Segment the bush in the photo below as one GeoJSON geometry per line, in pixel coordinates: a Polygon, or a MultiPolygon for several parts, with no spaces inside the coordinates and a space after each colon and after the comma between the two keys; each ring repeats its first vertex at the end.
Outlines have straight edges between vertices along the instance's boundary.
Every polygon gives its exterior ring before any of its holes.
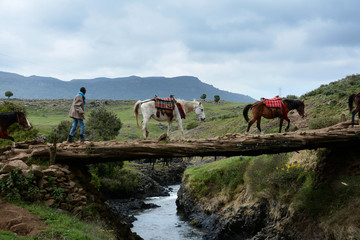
{"type": "Polygon", "coordinates": [[[104,108],[97,108],[91,112],[89,117],[86,123],[88,130],[89,134],[88,138],[91,140],[98,141],[105,141],[113,139],[118,135],[120,130],[122,126],[122,124],[119,118],[114,114],[108,111],[104,108]]]}
{"type": "Polygon", "coordinates": [[[199,122],[189,122],[186,126],[186,130],[189,130],[195,128],[199,125],[199,122]]]}
{"type": "Polygon", "coordinates": [[[339,121],[340,120],[333,117],[316,117],[318,118],[314,118],[310,119],[309,124],[309,129],[319,129],[324,128],[337,124],[339,121]]]}
{"type": "MultiPolygon", "coordinates": [[[[54,137],[56,134],[57,138],[57,142],[62,142],[67,140],[70,130],[72,126],[72,121],[68,120],[62,120],[57,126],[47,138],[46,138],[48,142],[52,142],[54,141],[54,137]]],[[[80,134],[79,131],[76,131],[74,138],[77,139],[78,139],[80,134]]]]}
{"type": "MultiPolygon", "coordinates": [[[[113,139],[117,136],[121,128],[122,124],[119,118],[114,114],[108,111],[104,108],[97,108],[91,112],[85,124],[86,128],[86,134],[88,139],[94,141],[105,141],[113,139]]],[[[47,142],[53,142],[55,133],[57,136],[57,142],[62,142],[67,140],[70,130],[72,126],[72,120],[65,120],[60,122],[57,126],[47,138],[47,142]]],[[[78,128],[75,134],[74,138],[78,140],[80,135],[79,130],[80,126],[78,124],[78,128]]]]}
{"type": "Polygon", "coordinates": [[[37,199],[39,190],[36,183],[36,179],[32,172],[31,172],[26,176],[20,173],[19,169],[15,169],[8,174],[8,178],[5,180],[0,178],[0,195],[6,200],[22,200],[33,201],[37,199]]]}
{"type": "Polygon", "coordinates": [[[102,178],[100,181],[101,185],[99,190],[107,196],[115,197],[119,197],[123,198],[130,197],[135,190],[140,180],[138,174],[132,172],[124,169],[120,170],[118,175],[114,178],[102,178]]]}
{"type": "Polygon", "coordinates": [[[214,162],[200,166],[192,167],[187,169],[184,174],[184,181],[189,187],[190,191],[194,197],[199,199],[207,197],[213,197],[219,195],[219,193],[232,197],[237,193],[236,189],[244,183],[243,177],[249,162],[249,158],[244,158],[234,157],[214,162]]]}

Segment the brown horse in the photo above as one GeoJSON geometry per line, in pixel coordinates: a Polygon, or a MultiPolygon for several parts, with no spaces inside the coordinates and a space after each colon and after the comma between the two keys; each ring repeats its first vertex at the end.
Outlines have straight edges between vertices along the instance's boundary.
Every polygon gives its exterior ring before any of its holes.
{"type": "Polygon", "coordinates": [[[24,128],[27,129],[31,128],[31,126],[25,115],[25,113],[21,111],[13,111],[15,112],[0,113],[0,138],[12,140],[12,146],[15,147],[15,142],[14,138],[8,135],[8,129],[12,124],[16,122],[24,128]]]}
{"type": "Polygon", "coordinates": [[[281,133],[282,126],[284,118],[288,123],[288,125],[285,130],[288,131],[290,124],[290,120],[287,115],[287,112],[296,109],[300,116],[304,117],[305,115],[304,110],[305,106],[303,101],[297,100],[286,99],[282,101],[286,108],[285,113],[282,108],[267,107],[263,101],[259,101],[252,104],[246,106],[243,111],[243,115],[248,124],[247,133],[252,125],[257,120],[257,127],[261,133],[260,121],[261,123],[261,116],[262,116],[268,119],[272,119],[278,117],[280,118],[280,124],[279,133],[281,133]],[[252,109],[253,118],[249,121],[248,113],[249,109],[252,109]]]}
{"type": "Polygon", "coordinates": [[[360,93],[356,93],[358,94],[353,94],[349,96],[349,100],[348,101],[350,112],[352,112],[352,122],[352,126],[354,126],[354,119],[357,112],[360,119],[360,93]],[[352,111],[353,107],[353,103],[355,102],[356,106],[355,110],[353,111],[352,111]]]}

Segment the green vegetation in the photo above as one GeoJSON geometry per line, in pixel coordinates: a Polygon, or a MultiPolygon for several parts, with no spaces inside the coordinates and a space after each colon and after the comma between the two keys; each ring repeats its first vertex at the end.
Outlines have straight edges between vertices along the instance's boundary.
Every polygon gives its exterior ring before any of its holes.
{"type": "Polygon", "coordinates": [[[36,184],[35,177],[31,171],[27,176],[20,174],[18,168],[10,172],[7,179],[0,179],[0,196],[7,200],[16,200],[33,201],[37,200],[39,189],[36,184]]]}
{"type": "MultiPolygon", "coordinates": [[[[189,130],[194,131],[189,133],[191,138],[199,138],[219,136],[223,136],[227,133],[232,132],[242,132],[246,127],[246,123],[242,116],[242,108],[243,104],[222,101],[216,104],[212,101],[203,102],[206,117],[206,121],[200,122],[194,113],[189,113],[183,121],[183,126],[185,130],[189,123],[189,130]]],[[[39,133],[39,135],[47,136],[46,140],[51,143],[56,132],[58,142],[65,141],[71,126],[71,120],[68,116],[68,112],[71,104],[71,100],[36,100],[36,104],[30,104],[27,108],[27,115],[30,122],[39,133]]],[[[137,139],[142,139],[142,132],[137,127],[134,115],[133,108],[135,101],[93,100],[87,100],[86,113],[86,120],[85,120],[87,135],[92,124],[88,123],[92,111],[101,108],[115,115],[121,122],[121,128],[115,138],[117,141],[131,141],[137,139]]],[[[148,128],[150,133],[149,139],[155,139],[166,131],[164,125],[167,129],[167,124],[160,123],[152,119],[148,124],[148,128]]],[[[175,122],[172,129],[171,136],[176,138],[180,136],[180,132],[175,122]]],[[[15,99],[11,101],[22,105],[26,104],[25,100],[15,99]]],[[[140,115],[139,122],[143,116],[140,115]]]]}
{"type": "Polygon", "coordinates": [[[44,221],[47,225],[47,229],[39,233],[33,237],[24,237],[16,236],[12,233],[0,231],[0,239],[8,240],[23,239],[29,240],[32,239],[87,239],[89,240],[94,239],[98,240],[102,239],[107,240],[112,239],[116,239],[115,235],[113,230],[104,229],[103,223],[99,222],[90,222],[86,223],[82,222],[77,218],[67,214],[60,213],[53,209],[43,206],[34,204],[30,205],[17,203],[23,208],[26,208],[31,212],[40,216],[40,219],[44,221]]]}
{"type": "Polygon", "coordinates": [[[92,110],[86,122],[89,134],[88,138],[94,141],[105,141],[115,139],[119,132],[121,128],[122,124],[119,118],[113,113],[101,107],[102,108],[96,108],[92,110]]]}
{"type": "MultiPolygon", "coordinates": [[[[274,155],[264,155],[256,157],[235,157],[187,169],[184,175],[184,180],[194,197],[213,206],[217,209],[233,202],[244,192],[260,198],[274,198],[282,203],[287,204],[302,213],[318,219],[329,227],[328,231],[334,236],[346,225],[350,220],[343,219],[343,224],[336,220],[345,215],[349,216],[353,213],[360,213],[357,209],[359,202],[357,198],[360,192],[359,176],[342,176],[325,185],[318,185],[315,181],[315,170],[309,166],[319,160],[313,159],[308,163],[304,162],[305,154],[295,161],[293,153],[274,155]]],[[[350,120],[350,113],[347,106],[349,94],[360,92],[360,75],[353,75],[321,87],[299,97],[292,95],[286,97],[293,99],[300,99],[305,101],[308,128],[315,129],[326,127],[338,123],[342,114],[350,120]]],[[[30,131],[25,131],[16,125],[8,131],[18,140],[31,139],[37,134],[50,136],[57,132],[58,142],[65,141],[72,121],[67,117],[72,100],[40,100],[33,104],[29,104],[23,100],[13,99],[0,106],[0,111],[12,111],[12,109],[24,109],[23,105],[27,104],[26,110],[28,117],[34,128],[30,131]]],[[[183,121],[183,125],[189,138],[206,138],[218,136],[223,136],[228,133],[241,133],[245,132],[247,125],[242,116],[242,110],[245,104],[213,100],[203,102],[207,121],[199,122],[193,113],[187,115],[183,121]]],[[[86,109],[87,118],[93,115],[98,116],[98,111],[105,111],[110,119],[119,119],[120,125],[107,122],[104,127],[115,126],[108,135],[117,140],[124,141],[129,141],[142,138],[141,130],[137,128],[133,111],[134,101],[93,100],[89,100],[86,109]]],[[[131,193],[140,180],[136,169],[133,163],[125,162],[124,166],[120,164],[98,164],[90,167],[94,185],[108,194],[115,194],[116,192],[131,193]]],[[[12,181],[19,185],[26,185],[26,181],[31,182],[31,179],[18,179],[15,172],[8,183],[1,182],[2,194],[9,194],[13,197],[21,199],[21,186],[19,192],[13,189],[12,181]]],[[[150,132],[149,139],[153,139],[165,132],[164,125],[152,120],[147,124],[150,132]]],[[[262,119],[262,126],[264,133],[278,132],[278,119],[270,120],[262,119]]],[[[175,123],[170,137],[180,136],[175,123]]],[[[54,189],[54,197],[61,198],[61,189],[54,189]]],[[[69,236],[59,230],[50,230],[63,236],[69,236]]],[[[10,145],[7,140],[0,140],[0,144],[10,145]]],[[[95,120],[93,127],[101,125],[95,120]]],[[[102,130],[96,135],[100,137],[102,130]]],[[[39,160],[31,159],[30,161],[36,162],[39,160]]],[[[88,123],[88,130],[92,124],[88,123]]],[[[354,231],[360,231],[356,227],[354,231]]]]}
{"type": "Polygon", "coordinates": [[[200,97],[200,99],[205,100],[207,96],[206,94],[202,94],[200,97]]]}
{"type": "Polygon", "coordinates": [[[343,79],[329,83],[331,84],[323,85],[318,88],[308,93],[301,96],[301,99],[305,100],[305,110],[308,118],[310,122],[308,126],[314,129],[328,126],[331,124],[336,123],[340,121],[340,117],[342,113],[345,115],[346,119],[351,119],[351,115],[348,106],[348,99],[351,94],[360,92],[360,75],[351,75],[343,79]]]}
{"type": "Polygon", "coordinates": [[[212,198],[220,194],[227,196],[231,199],[235,195],[241,190],[241,186],[244,182],[244,174],[247,167],[249,163],[250,158],[233,157],[223,160],[217,161],[207,164],[199,166],[189,168],[185,171],[183,180],[187,183],[187,186],[195,198],[200,199],[212,198]]]}
{"type": "Polygon", "coordinates": [[[13,96],[13,93],[10,91],[6,91],[5,94],[6,97],[8,97],[8,99],[13,96]]]}
{"type": "Polygon", "coordinates": [[[99,188],[102,193],[109,196],[124,197],[130,195],[135,189],[140,180],[138,173],[138,171],[133,168],[134,163],[113,162],[111,163],[107,163],[92,165],[90,165],[90,171],[92,175],[92,182],[95,186],[99,188]]]}

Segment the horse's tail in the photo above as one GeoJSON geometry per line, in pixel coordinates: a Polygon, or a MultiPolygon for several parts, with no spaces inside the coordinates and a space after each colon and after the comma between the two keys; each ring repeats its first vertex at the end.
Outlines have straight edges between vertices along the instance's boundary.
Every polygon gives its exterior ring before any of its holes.
{"type": "Polygon", "coordinates": [[[352,112],[354,99],[356,95],[357,94],[353,94],[349,96],[349,98],[348,103],[350,112],[352,112]]]}
{"type": "Polygon", "coordinates": [[[248,112],[250,108],[251,109],[252,108],[252,104],[248,104],[247,107],[246,105],[243,111],[243,115],[247,123],[248,122],[249,122],[248,112]]]}
{"type": "Polygon", "coordinates": [[[138,111],[140,106],[141,106],[142,102],[143,101],[139,100],[135,103],[134,108],[134,113],[136,118],[137,126],[139,129],[140,127],[138,121],[138,115],[139,115],[138,111]]]}

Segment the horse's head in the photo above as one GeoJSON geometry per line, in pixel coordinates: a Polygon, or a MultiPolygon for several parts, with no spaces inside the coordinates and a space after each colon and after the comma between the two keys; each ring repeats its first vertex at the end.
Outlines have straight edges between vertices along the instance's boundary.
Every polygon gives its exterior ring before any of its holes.
{"type": "Polygon", "coordinates": [[[305,117],[305,106],[304,101],[299,101],[299,103],[296,109],[298,113],[301,117],[305,117]]]}
{"type": "Polygon", "coordinates": [[[200,119],[198,120],[204,121],[206,119],[204,109],[202,103],[200,102],[195,101],[194,111],[198,117],[200,119]]]}
{"type": "Polygon", "coordinates": [[[24,112],[20,111],[15,112],[17,113],[17,118],[19,126],[20,125],[25,129],[29,129],[31,128],[31,124],[30,123],[27,119],[24,112]]]}

